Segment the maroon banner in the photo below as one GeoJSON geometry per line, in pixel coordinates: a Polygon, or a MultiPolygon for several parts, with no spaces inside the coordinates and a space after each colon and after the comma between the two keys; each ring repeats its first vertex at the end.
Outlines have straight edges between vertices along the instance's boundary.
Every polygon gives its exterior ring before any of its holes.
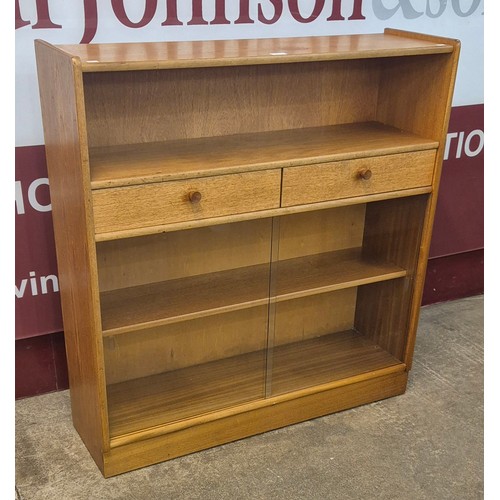
{"type": "Polygon", "coordinates": [[[438,201],[430,252],[430,257],[440,257],[484,248],[484,104],[452,108],[438,201]]]}
{"type": "Polygon", "coordinates": [[[15,204],[16,215],[15,222],[15,242],[16,246],[15,283],[16,302],[15,310],[16,338],[26,338],[61,331],[62,325],[58,278],[57,272],[51,210],[44,146],[16,147],[15,204]]]}

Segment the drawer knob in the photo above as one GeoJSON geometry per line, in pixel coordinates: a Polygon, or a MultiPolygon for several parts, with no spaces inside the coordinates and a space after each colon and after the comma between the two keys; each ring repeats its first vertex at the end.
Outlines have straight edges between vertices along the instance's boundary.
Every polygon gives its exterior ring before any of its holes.
{"type": "Polygon", "coordinates": [[[363,169],[358,172],[358,177],[361,179],[365,180],[369,180],[372,176],[372,171],[369,169],[363,169]]]}
{"type": "Polygon", "coordinates": [[[192,203],[198,203],[200,202],[202,198],[202,194],[198,191],[193,191],[188,194],[189,201],[192,203]]]}

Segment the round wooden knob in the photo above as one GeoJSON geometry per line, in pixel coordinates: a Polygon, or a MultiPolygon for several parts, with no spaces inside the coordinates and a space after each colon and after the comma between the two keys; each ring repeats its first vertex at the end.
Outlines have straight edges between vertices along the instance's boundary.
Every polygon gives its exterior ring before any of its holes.
{"type": "Polygon", "coordinates": [[[361,179],[365,180],[369,180],[372,176],[372,171],[369,169],[363,169],[358,172],[358,177],[361,179]]]}
{"type": "Polygon", "coordinates": [[[193,191],[188,194],[189,201],[192,203],[198,203],[200,202],[202,198],[202,194],[198,191],[193,191]]]}

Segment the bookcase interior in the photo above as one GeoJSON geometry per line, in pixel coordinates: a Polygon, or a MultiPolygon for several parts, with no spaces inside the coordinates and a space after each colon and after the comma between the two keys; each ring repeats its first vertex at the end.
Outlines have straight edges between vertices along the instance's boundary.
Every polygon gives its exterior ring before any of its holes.
{"type": "Polygon", "coordinates": [[[417,137],[421,140],[438,141],[440,116],[429,117],[428,108],[448,91],[443,75],[450,53],[407,57],[265,65],[113,72],[83,73],[91,178],[96,187],[126,177],[131,183],[141,172],[150,175],[181,175],[196,169],[210,173],[225,166],[254,165],[276,162],[288,165],[301,160],[317,161],[326,155],[358,155],[371,148],[397,148],[401,130],[409,134],[399,148],[410,147],[417,137]],[[347,129],[337,126],[345,124],[359,125],[347,129]]]}
{"type": "Polygon", "coordinates": [[[333,381],[402,362],[405,344],[404,330],[417,258],[415,242],[420,236],[428,197],[424,195],[281,216],[102,242],[97,245],[106,373],[111,434],[116,435],[192,417],[231,406],[333,381]]]}

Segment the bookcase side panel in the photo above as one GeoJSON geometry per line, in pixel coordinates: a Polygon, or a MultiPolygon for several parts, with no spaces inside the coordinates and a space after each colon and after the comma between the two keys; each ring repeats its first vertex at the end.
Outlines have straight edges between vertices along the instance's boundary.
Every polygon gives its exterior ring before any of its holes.
{"type": "Polygon", "coordinates": [[[367,205],[366,219],[363,243],[363,252],[367,259],[375,258],[390,262],[406,270],[406,276],[402,279],[364,287],[359,292],[355,324],[357,329],[365,334],[398,359],[402,360],[405,347],[409,308],[411,299],[422,232],[422,227],[425,216],[428,199],[427,195],[405,197],[395,200],[375,202],[367,205]]]}
{"type": "Polygon", "coordinates": [[[386,34],[412,37],[422,40],[451,45],[453,49],[452,53],[421,57],[401,58],[401,64],[388,64],[381,74],[377,119],[382,122],[439,141],[435,163],[431,194],[428,203],[424,220],[410,308],[410,316],[404,360],[409,370],[412,360],[429,251],[440,180],[448,127],[460,50],[460,41],[451,39],[398,30],[386,29],[386,34]]]}
{"type": "Polygon", "coordinates": [[[99,304],[95,263],[95,246],[92,229],[88,167],[81,70],[77,59],[68,58],[64,53],[43,42],[36,42],[36,50],[47,162],[49,177],[65,339],[68,363],[72,411],[74,425],[98,465],[102,469],[102,453],[109,448],[106,401],[100,332],[99,304]]]}

